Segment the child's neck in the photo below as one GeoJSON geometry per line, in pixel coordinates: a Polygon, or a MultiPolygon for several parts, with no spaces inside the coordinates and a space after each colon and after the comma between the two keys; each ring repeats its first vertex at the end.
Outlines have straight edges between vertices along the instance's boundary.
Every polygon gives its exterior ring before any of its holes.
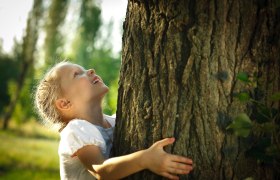
{"type": "Polygon", "coordinates": [[[108,124],[104,119],[103,115],[103,111],[101,105],[94,105],[90,106],[86,107],[88,108],[83,108],[83,116],[79,117],[95,125],[102,126],[100,127],[108,128],[108,124]]]}

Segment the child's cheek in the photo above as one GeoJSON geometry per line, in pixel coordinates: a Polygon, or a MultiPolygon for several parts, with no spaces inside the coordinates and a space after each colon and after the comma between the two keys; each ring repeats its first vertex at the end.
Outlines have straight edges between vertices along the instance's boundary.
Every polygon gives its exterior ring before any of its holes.
{"type": "Polygon", "coordinates": [[[91,82],[87,79],[82,79],[80,82],[80,83],[79,87],[81,88],[77,88],[81,90],[79,91],[84,91],[89,90],[93,87],[92,86],[91,82]]]}

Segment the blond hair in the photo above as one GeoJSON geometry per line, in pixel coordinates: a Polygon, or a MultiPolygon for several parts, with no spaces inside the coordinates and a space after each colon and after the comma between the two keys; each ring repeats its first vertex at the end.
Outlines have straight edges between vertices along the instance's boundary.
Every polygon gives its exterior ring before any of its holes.
{"type": "Polygon", "coordinates": [[[66,125],[62,120],[62,118],[57,108],[56,107],[55,102],[61,95],[62,91],[61,86],[61,82],[60,78],[58,74],[58,70],[62,65],[73,64],[67,61],[63,61],[59,63],[58,63],[51,68],[45,75],[42,80],[38,83],[35,94],[34,100],[36,108],[38,112],[38,113],[45,124],[51,126],[52,128],[60,131],[66,125]]]}

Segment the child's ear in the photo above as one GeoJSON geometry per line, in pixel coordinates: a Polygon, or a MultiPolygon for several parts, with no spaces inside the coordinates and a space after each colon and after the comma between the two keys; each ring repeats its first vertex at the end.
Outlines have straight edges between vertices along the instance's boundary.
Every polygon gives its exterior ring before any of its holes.
{"type": "Polygon", "coordinates": [[[71,105],[70,101],[66,99],[60,98],[62,99],[57,99],[55,103],[57,108],[60,110],[66,110],[70,109],[71,105]]]}

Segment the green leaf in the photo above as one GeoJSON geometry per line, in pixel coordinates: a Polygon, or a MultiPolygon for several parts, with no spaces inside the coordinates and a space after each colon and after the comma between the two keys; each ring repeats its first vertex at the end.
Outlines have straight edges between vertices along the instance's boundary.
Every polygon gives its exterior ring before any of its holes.
{"type": "Polygon", "coordinates": [[[254,118],[252,119],[254,119],[259,123],[270,122],[272,120],[273,116],[271,116],[272,114],[271,109],[268,107],[262,104],[259,104],[255,103],[257,108],[257,111],[253,113],[254,118]]]}
{"type": "Polygon", "coordinates": [[[275,93],[272,95],[270,99],[273,101],[279,101],[280,99],[280,92],[276,92],[278,93],[275,93]]]}
{"type": "Polygon", "coordinates": [[[272,145],[268,147],[265,149],[266,154],[269,156],[271,156],[279,158],[280,156],[280,150],[278,146],[276,145],[272,145]]]}
{"type": "Polygon", "coordinates": [[[276,9],[280,7],[280,1],[278,0],[277,2],[277,0],[274,2],[274,6],[271,6],[276,9]]]}
{"type": "Polygon", "coordinates": [[[271,122],[268,122],[260,124],[261,130],[262,131],[268,133],[270,132],[271,133],[275,130],[277,129],[277,124],[275,124],[271,122]]]}
{"type": "Polygon", "coordinates": [[[239,72],[237,75],[237,79],[244,82],[249,82],[249,78],[247,73],[245,72],[239,72]]]}
{"type": "Polygon", "coordinates": [[[232,129],[237,136],[246,137],[249,135],[252,128],[252,123],[250,119],[247,114],[243,113],[242,113],[240,114],[239,114],[227,128],[228,129],[232,129]]]}
{"type": "Polygon", "coordinates": [[[246,102],[250,100],[250,97],[248,93],[244,92],[237,94],[237,98],[242,102],[246,102]]]}
{"type": "Polygon", "coordinates": [[[271,141],[272,140],[268,137],[259,138],[257,142],[251,148],[246,151],[246,156],[251,157],[258,160],[258,161],[266,163],[272,163],[275,158],[275,156],[273,156],[273,154],[275,150],[269,148],[272,146],[271,141]]]}

